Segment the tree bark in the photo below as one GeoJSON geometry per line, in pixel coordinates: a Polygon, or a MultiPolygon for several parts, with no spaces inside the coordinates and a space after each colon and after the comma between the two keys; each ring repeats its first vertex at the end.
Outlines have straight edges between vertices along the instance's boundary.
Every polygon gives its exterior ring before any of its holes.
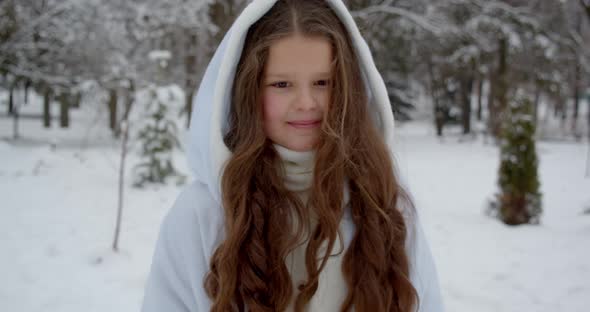
{"type": "Polygon", "coordinates": [[[574,73],[573,99],[573,108],[571,124],[571,130],[573,135],[577,137],[577,122],[579,114],[579,110],[580,88],[580,65],[576,62],[574,73]]]}
{"type": "Polygon", "coordinates": [[[492,131],[494,127],[493,126],[495,111],[494,95],[496,91],[495,92],[496,86],[496,80],[495,76],[492,71],[491,72],[490,70],[488,82],[489,80],[489,92],[487,98],[487,111],[488,109],[487,124],[488,130],[487,132],[493,135],[492,131]]]}
{"type": "Polygon", "coordinates": [[[482,94],[483,90],[483,86],[484,80],[482,76],[479,77],[477,88],[478,95],[477,102],[477,120],[480,121],[482,120],[482,113],[483,109],[482,104],[482,99],[483,95],[482,94]]]}
{"type": "Polygon", "coordinates": [[[16,107],[13,114],[13,137],[15,140],[19,138],[20,137],[19,132],[19,109],[20,108],[16,107]]]}
{"type": "Polygon", "coordinates": [[[209,17],[213,24],[217,26],[219,30],[214,37],[215,42],[214,43],[215,45],[219,44],[232,24],[232,22],[237,16],[243,7],[243,4],[237,5],[235,4],[235,0],[227,0],[222,2],[216,1],[212,3],[209,7],[209,17]]]}
{"type": "MultiPolygon", "coordinates": [[[[577,128],[577,124],[579,112],[579,102],[581,94],[581,65],[579,59],[580,55],[578,55],[579,51],[575,53],[576,59],[574,65],[573,105],[573,111],[571,125],[571,129],[572,133],[578,140],[582,137],[578,132],[577,128]]],[[[578,34],[582,34],[582,17],[578,14],[576,14],[577,19],[576,24],[576,31],[578,34]]],[[[590,6],[586,8],[590,10],[590,6]]],[[[586,3],[581,3],[584,5],[586,3]]],[[[590,18],[590,14],[588,17],[590,18]]]]}
{"type": "Polygon", "coordinates": [[[44,89],[43,111],[43,115],[44,127],[46,128],[50,128],[51,126],[51,91],[50,87],[46,86],[44,89]]]}
{"type": "Polygon", "coordinates": [[[125,102],[125,110],[123,114],[123,120],[127,121],[129,119],[129,115],[134,103],[135,103],[135,85],[134,81],[130,79],[129,82],[129,87],[126,91],[125,102]]]}
{"type": "Polygon", "coordinates": [[[70,101],[69,95],[65,93],[61,93],[59,97],[60,109],[60,127],[63,128],[68,128],[70,123],[69,109],[70,105],[69,101],[70,101]]]}
{"type": "Polygon", "coordinates": [[[30,80],[27,79],[24,86],[24,104],[27,105],[29,104],[29,92],[31,85],[32,84],[30,80]]]}
{"type": "Polygon", "coordinates": [[[434,66],[430,57],[427,60],[428,63],[429,85],[430,92],[433,103],[433,114],[434,124],[436,129],[436,133],[438,137],[442,137],[443,133],[444,121],[444,117],[441,112],[439,99],[436,91],[437,87],[434,72],[434,66]]]}
{"type": "Polygon", "coordinates": [[[113,244],[112,247],[115,252],[118,252],[119,248],[118,245],[121,226],[122,220],[122,216],[124,200],[124,189],[125,167],[125,162],[127,154],[127,145],[129,129],[127,120],[126,119],[122,121],[122,132],[123,136],[122,143],[120,163],[119,171],[118,196],[118,202],[116,222],[113,244]]]}
{"type": "Polygon", "coordinates": [[[493,86],[492,102],[493,104],[491,113],[489,117],[491,121],[491,133],[497,138],[499,138],[501,134],[501,125],[503,116],[507,106],[507,95],[508,91],[507,70],[508,43],[506,38],[499,38],[498,55],[498,66],[495,78],[496,80],[493,86]]]}
{"type": "Polygon", "coordinates": [[[193,105],[192,99],[194,94],[196,74],[196,56],[193,54],[186,56],[185,61],[185,71],[186,75],[185,84],[185,102],[184,111],[187,115],[186,125],[187,129],[190,127],[190,123],[192,112],[192,103],[193,105]]]}
{"type": "Polygon", "coordinates": [[[109,126],[112,131],[113,131],[113,135],[117,138],[119,137],[119,131],[117,123],[117,94],[116,89],[109,89],[108,109],[109,111],[109,126]]]}
{"type": "Polygon", "coordinates": [[[460,97],[461,95],[462,116],[463,134],[467,134],[471,132],[471,95],[473,84],[473,77],[461,77],[460,97]]]}
{"type": "Polygon", "coordinates": [[[566,129],[567,113],[567,97],[565,98],[560,98],[560,105],[559,105],[561,108],[560,112],[561,124],[562,128],[566,129]]]}
{"type": "Polygon", "coordinates": [[[11,84],[9,91],[8,106],[8,114],[10,115],[14,114],[15,110],[14,99],[14,91],[15,87],[14,84],[11,84]]]}
{"type": "Polygon", "coordinates": [[[191,88],[186,90],[185,95],[185,110],[187,114],[187,120],[186,124],[187,130],[190,126],[190,122],[191,120],[193,101],[194,89],[191,88]]]}

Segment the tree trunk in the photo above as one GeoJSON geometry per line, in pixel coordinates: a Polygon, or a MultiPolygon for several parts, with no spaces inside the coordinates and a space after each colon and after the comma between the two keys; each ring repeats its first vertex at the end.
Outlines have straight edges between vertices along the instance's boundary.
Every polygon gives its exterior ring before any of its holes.
{"type": "MultiPolygon", "coordinates": [[[[20,108],[19,105],[13,102],[13,110],[12,114],[13,118],[13,139],[17,140],[19,137],[19,112],[20,108]]],[[[11,89],[11,94],[13,91],[13,86],[11,89]]]]}
{"type": "Polygon", "coordinates": [[[573,109],[571,125],[571,131],[574,136],[578,137],[577,124],[579,113],[579,102],[581,94],[580,89],[581,84],[580,83],[581,70],[578,62],[576,62],[574,73],[573,99],[573,109]]]}
{"type": "Polygon", "coordinates": [[[119,132],[117,124],[117,94],[116,89],[109,89],[108,110],[109,108],[109,126],[112,131],[113,131],[113,135],[117,138],[119,137],[119,132]]]}
{"type": "Polygon", "coordinates": [[[428,58],[428,71],[430,83],[429,82],[429,87],[433,104],[433,111],[434,121],[436,132],[438,137],[442,137],[443,134],[444,118],[440,109],[439,99],[436,92],[437,85],[436,84],[434,74],[434,66],[430,58],[428,58]]]}
{"type": "Polygon", "coordinates": [[[489,80],[489,91],[487,99],[487,106],[488,114],[486,124],[487,122],[487,133],[493,136],[494,124],[496,109],[494,99],[494,95],[496,91],[496,80],[495,76],[491,70],[489,76],[488,82],[489,80]]]}
{"type": "Polygon", "coordinates": [[[238,6],[234,0],[220,2],[218,1],[213,2],[209,7],[209,17],[212,23],[219,28],[218,32],[214,36],[215,45],[219,44],[230,27],[235,19],[246,3],[246,1],[242,1],[238,6]]]}
{"type": "Polygon", "coordinates": [[[70,99],[68,95],[69,94],[63,93],[59,95],[60,109],[60,127],[63,128],[68,128],[69,126],[70,121],[69,110],[69,103],[70,99]]]}
{"type": "Polygon", "coordinates": [[[444,122],[441,120],[443,119],[438,117],[436,118],[435,119],[436,133],[438,137],[442,137],[443,136],[443,132],[444,122]]]}
{"type": "Polygon", "coordinates": [[[192,100],[195,90],[197,84],[195,81],[197,75],[196,72],[196,63],[197,59],[195,54],[191,53],[185,57],[185,73],[186,75],[184,92],[185,90],[185,102],[184,111],[186,114],[186,124],[187,130],[190,126],[190,124],[192,113],[192,100]]]}
{"type": "Polygon", "coordinates": [[[127,120],[129,119],[129,115],[134,103],[135,103],[135,85],[134,81],[130,79],[129,82],[129,87],[126,91],[125,102],[125,111],[124,111],[122,120],[127,120]]]}
{"type": "Polygon", "coordinates": [[[478,94],[477,103],[477,120],[480,121],[482,120],[482,109],[483,111],[482,104],[482,100],[483,94],[482,96],[483,88],[484,78],[480,75],[480,77],[478,81],[477,90],[478,94]]]}
{"type": "Polygon", "coordinates": [[[30,80],[26,80],[24,88],[24,104],[27,105],[29,104],[29,91],[31,86],[31,82],[30,80]]]}
{"type": "Polygon", "coordinates": [[[560,111],[561,125],[564,130],[566,128],[567,114],[567,98],[560,98],[560,103],[559,105],[561,109],[560,111]]]}
{"type": "Polygon", "coordinates": [[[500,38],[499,41],[498,57],[499,57],[496,77],[496,82],[494,86],[493,103],[493,110],[492,115],[489,116],[492,121],[492,129],[491,133],[497,138],[499,138],[501,134],[501,125],[503,116],[507,106],[507,95],[508,91],[507,70],[508,44],[506,38],[500,38]]]}
{"type": "Polygon", "coordinates": [[[461,100],[462,112],[462,116],[463,134],[467,134],[471,132],[471,95],[473,84],[473,77],[462,77],[461,80],[460,94],[461,100]]]}
{"type": "Polygon", "coordinates": [[[15,110],[14,99],[14,93],[15,85],[13,84],[12,83],[9,90],[8,107],[8,114],[10,115],[14,114],[15,110]]]}
{"type": "Polygon", "coordinates": [[[122,143],[120,163],[119,171],[118,196],[118,200],[117,215],[115,229],[114,238],[112,247],[115,252],[118,252],[119,248],[118,245],[121,226],[124,200],[124,189],[125,167],[125,162],[127,154],[127,145],[129,129],[127,120],[126,119],[122,121],[122,132],[123,136],[122,143]]]}
{"type": "Polygon", "coordinates": [[[186,124],[187,130],[190,126],[190,123],[192,114],[193,98],[194,93],[194,89],[190,87],[189,86],[185,93],[185,110],[187,114],[187,120],[186,124]]]}
{"type": "Polygon", "coordinates": [[[45,87],[44,90],[43,111],[43,115],[44,127],[46,128],[50,128],[51,126],[51,90],[49,87],[45,87]]]}

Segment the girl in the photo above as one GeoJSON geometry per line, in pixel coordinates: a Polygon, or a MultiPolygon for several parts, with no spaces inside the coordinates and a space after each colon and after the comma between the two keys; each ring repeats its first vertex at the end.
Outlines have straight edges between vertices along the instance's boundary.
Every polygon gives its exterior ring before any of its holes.
{"type": "Polygon", "coordinates": [[[183,191],[162,224],[145,293],[142,311],[413,311],[434,312],[443,311],[435,266],[411,202],[399,185],[392,160],[393,117],[384,83],[375,66],[368,48],[350,14],[340,0],[255,0],[248,5],[229,30],[210,63],[198,92],[191,127],[189,159],[197,180],[183,191]]]}

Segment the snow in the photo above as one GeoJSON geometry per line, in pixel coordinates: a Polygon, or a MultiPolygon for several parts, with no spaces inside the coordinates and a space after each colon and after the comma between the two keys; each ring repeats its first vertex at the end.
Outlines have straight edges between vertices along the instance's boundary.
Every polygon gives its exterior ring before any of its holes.
{"type": "Polygon", "coordinates": [[[166,50],[153,50],[148,53],[148,58],[151,60],[169,60],[172,56],[170,51],[166,50]]]}
{"type": "Polygon", "coordinates": [[[590,215],[582,215],[584,208],[590,206],[590,178],[584,177],[587,146],[580,144],[539,142],[537,146],[540,160],[539,169],[544,211],[539,226],[508,227],[484,214],[487,201],[496,191],[497,170],[499,163],[499,151],[495,146],[482,144],[479,140],[458,142],[461,136],[447,138],[442,142],[435,138],[434,129],[427,125],[410,123],[398,129],[398,166],[416,200],[438,268],[447,311],[586,311],[590,292],[590,215]]]}
{"type": "MultiPolygon", "coordinates": [[[[22,139],[12,142],[12,120],[0,116],[0,187],[2,200],[0,217],[2,256],[0,260],[0,311],[138,311],[160,222],[181,189],[175,185],[139,190],[131,187],[132,179],[128,174],[119,254],[111,251],[117,204],[117,173],[119,157],[119,142],[112,139],[107,129],[106,105],[95,105],[72,111],[72,129],[57,129],[43,130],[41,120],[21,119],[20,126],[22,139]]],[[[496,191],[499,151],[496,146],[484,144],[483,139],[466,138],[450,128],[444,140],[437,139],[430,123],[412,122],[398,125],[396,150],[399,170],[415,199],[436,261],[447,311],[471,312],[509,311],[586,311],[590,292],[590,216],[581,213],[590,207],[590,178],[584,178],[587,147],[584,143],[564,142],[537,142],[544,213],[538,226],[508,227],[484,214],[487,202],[496,191]]],[[[191,174],[180,151],[175,157],[182,173],[191,174]]],[[[23,107],[24,111],[33,112],[41,107],[39,98],[33,96],[31,104],[23,107]]],[[[133,151],[127,161],[129,172],[138,159],[133,151]]],[[[5,93],[0,93],[0,112],[6,112],[5,93]]]]}
{"type": "MultiPolygon", "coordinates": [[[[16,142],[3,139],[12,136],[12,119],[0,118],[0,161],[0,188],[2,196],[0,223],[4,235],[0,236],[0,244],[3,248],[0,260],[0,274],[3,278],[0,288],[0,311],[134,311],[138,309],[160,221],[179,192],[178,186],[170,186],[140,190],[132,188],[131,166],[138,163],[137,152],[128,157],[127,183],[120,244],[121,253],[111,252],[116,217],[119,156],[119,143],[113,140],[107,128],[106,104],[103,110],[90,107],[72,111],[72,128],[66,131],[55,127],[49,130],[43,130],[41,120],[21,119],[20,132],[24,138],[16,142]]],[[[31,104],[23,107],[24,111],[33,112],[35,107],[41,107],[39,97],[33,97],[31,104]]],[[[188,168],[180,154],[176,163],[184,173],[189,173],[188,168]]],[[[7,107],[0,105],[3,112],[7,107]]],[[[0,95],[0,104],[4,98],[0,95]]]]}

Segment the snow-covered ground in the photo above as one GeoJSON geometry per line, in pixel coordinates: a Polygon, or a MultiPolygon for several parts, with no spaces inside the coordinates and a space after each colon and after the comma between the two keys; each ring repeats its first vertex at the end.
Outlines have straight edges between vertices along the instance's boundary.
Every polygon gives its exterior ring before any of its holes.
{"type": "MultiPolygon", "coordinates": [[[[72,129],[43,129],[40,120],[20,120],[21,139],[15,142],[5,138],[12,136],[12,120],[0,117],[0,227],[3,233],[0,237],[0,311],[44,312],[49,311],[138,311],[160,221],[180,191],[175,185],[141,190],[132,188],[128,177],[119,254],[111,251],[117,204],[117,174],[119,158],[119,145],[105,129],[105,109],[83,108],[72,112],[72,129]]],[[[581,213],[590,206],[590,178],[584,178],[587,143],[538,143],[544,212],[540,226],[507,227],[483,213],[487,201],[495,192],[499,150],[479,139],[471,140],[451,134],[442,141],[436,138],[428,122],[414,122],[398,126],[398,167],[415,199],[438,266],[442,290],[447,310],[462,312],[557,311],[586,312],[590,303],[590,216],[581,213]]],[[[176,162],[184,173],[190,174],[180,151],[176,162]]],[[[132,154],[128,159],[129,169],[138,159],[132,154]]],[[[25,110],[38,111],[33,104],[25,110]]]]}
{"type": "Polygon", "coordinates": [[[487,201],[495,191],[499,160],[498,149],[492,145],[484,145],[481,140],[459,142],[460,136],[446,138],[443,143],[434,137],[433,130],[423,124],[408,124],[398,130],[398,154],[400,171],[407,180],[425,224],[425,228],[438,268],[447,311],[509,312],[516,311],[538,312],[547,311],[587,311],[590,303],[590,216],[581,213],[590,206],[590,178],[584,178],[587,144],[563,143],[538,143],[537,148],[540,160],[539,172],[540,176],[544,211],[540,225],[530,226],[508,227],[483,213],[487,201]]]}

